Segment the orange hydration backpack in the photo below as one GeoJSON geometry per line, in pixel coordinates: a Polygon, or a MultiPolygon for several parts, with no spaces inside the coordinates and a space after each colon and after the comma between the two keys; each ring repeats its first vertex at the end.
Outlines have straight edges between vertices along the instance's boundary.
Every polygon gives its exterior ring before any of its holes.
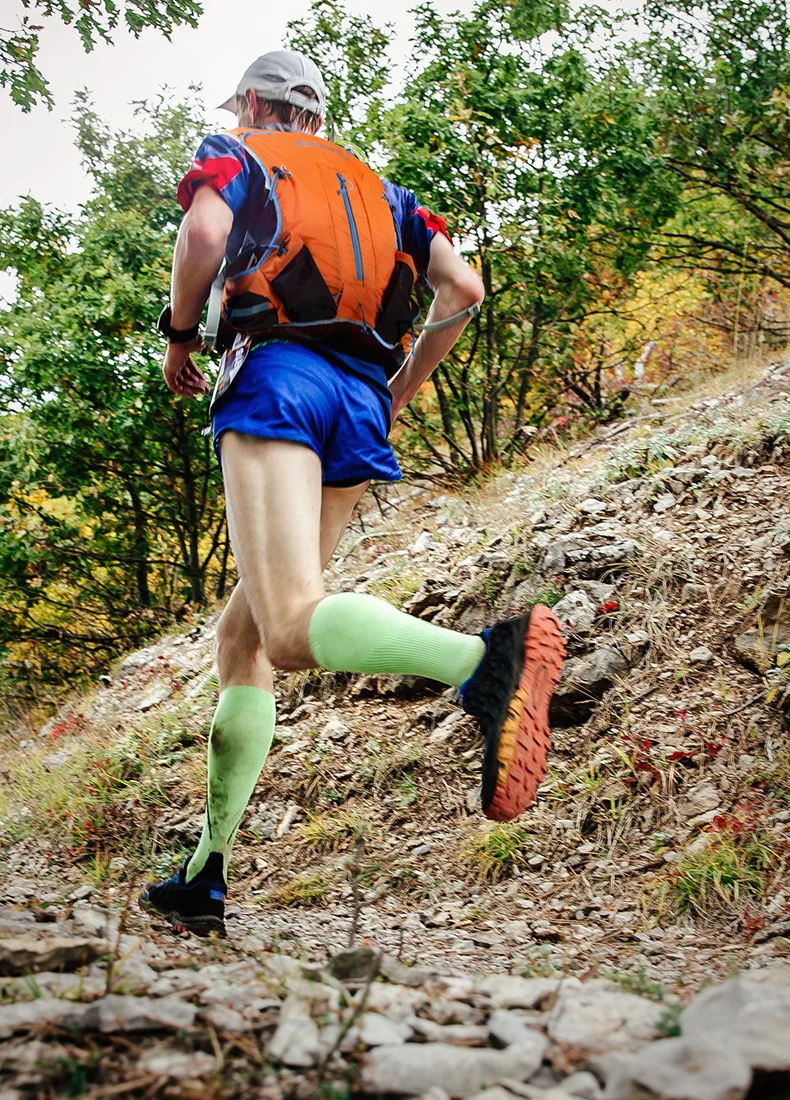
{"type": "Polygon", "coordinates": [[[416,271],[411,257],[400,250],[396,226],[381,179],[359,159],[330,141],[302,132],[236,129],[229,131],[258,163],[266,179],[276,222],[273,233],[270,208],[260,226],[248,225],[243,247],[224,272],[221,320],[235,332],[259,335],[277,329],[277,335],[321,339],[341,335],[344,348],[355,354],[392,358],[419,312],[411,297],[416,271]]]}

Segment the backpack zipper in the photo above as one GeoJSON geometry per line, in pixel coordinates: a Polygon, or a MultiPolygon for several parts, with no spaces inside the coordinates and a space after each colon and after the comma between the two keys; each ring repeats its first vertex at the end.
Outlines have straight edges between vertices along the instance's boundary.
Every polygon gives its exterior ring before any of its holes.
{"type": "Polygon", "coordinates": [[[342,195],[349,225],[354,253],[356,269],[356,276],[359,281],[362,281],[364,277],[361,251],[357,228],[347,188],[347,182],[341,174],[337,173],[340,184],[340,194],[342,195]]]}

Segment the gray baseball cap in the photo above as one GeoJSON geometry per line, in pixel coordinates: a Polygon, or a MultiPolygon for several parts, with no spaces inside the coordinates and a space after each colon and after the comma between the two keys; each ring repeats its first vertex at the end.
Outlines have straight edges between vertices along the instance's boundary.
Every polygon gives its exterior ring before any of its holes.
{"type": "Polygon", "coordinates": [[[287,50],[277,50],[262,55],[249,66],[241,79],[233,96],[220,105],[220,109],[225,109],[235,112],[237,96],[243,96],[248,88],[253,88],[263,99],[291,104],[296,107],[313,111],[323,117],[325,113],[327,90],[320,72],[315,64],[304,54],[287,50]],[[313,99],[293,89],[307,86],[314,94],[313,99]],[[316,111],[316,99],[319,106],[316,111]]]}

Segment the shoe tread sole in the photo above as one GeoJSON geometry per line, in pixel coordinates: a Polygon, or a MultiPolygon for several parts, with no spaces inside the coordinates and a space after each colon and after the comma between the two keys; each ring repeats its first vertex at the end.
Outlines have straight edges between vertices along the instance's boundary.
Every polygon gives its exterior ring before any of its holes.
{"type": "Polygon", "coordinates": [[[215,932],[220,938],[226,938],[226,928],[222,918],[211,915],[187,915],[174,911],[162,911],[143,896],[139,900],[141,908],[148,913],[159,917],[166,921],[178,932],[185,930],[199,936],[208,936],[215,932]]]}
{"type": "Polygon", "coordinates": [[[538,604],[532,611],[525,639],[525,661],[519,684],[513,694],[500,733],[496,757],[497,777],[490,803],[483,807],[485,816],[492,820],[507,822],[520,815],[534,800],[547,768],[547,758],[550,747],[549,707],[552,695],[560,676],[565,653],[565,646],[559,622],[551,610],[538,604]]]}

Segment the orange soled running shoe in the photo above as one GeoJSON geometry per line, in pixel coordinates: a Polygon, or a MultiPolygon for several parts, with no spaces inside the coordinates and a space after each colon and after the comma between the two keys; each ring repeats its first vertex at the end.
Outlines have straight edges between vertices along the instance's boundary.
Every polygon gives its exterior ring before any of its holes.
{"type": "Polygon", "coordinates": [[[546,770],[550,739],[548,712],[552,695],[560,677],[565,649],[560,623],[548,607],[537,605],[527,615],[497,623],[485,631],[486,652],[477,671],[460,689],[463,709],[477,718],[484,740],[484,755],[482,781],[482,805],[485,816],[496,821],[509,821],[517,817],[533,802],[546,770]]]}

